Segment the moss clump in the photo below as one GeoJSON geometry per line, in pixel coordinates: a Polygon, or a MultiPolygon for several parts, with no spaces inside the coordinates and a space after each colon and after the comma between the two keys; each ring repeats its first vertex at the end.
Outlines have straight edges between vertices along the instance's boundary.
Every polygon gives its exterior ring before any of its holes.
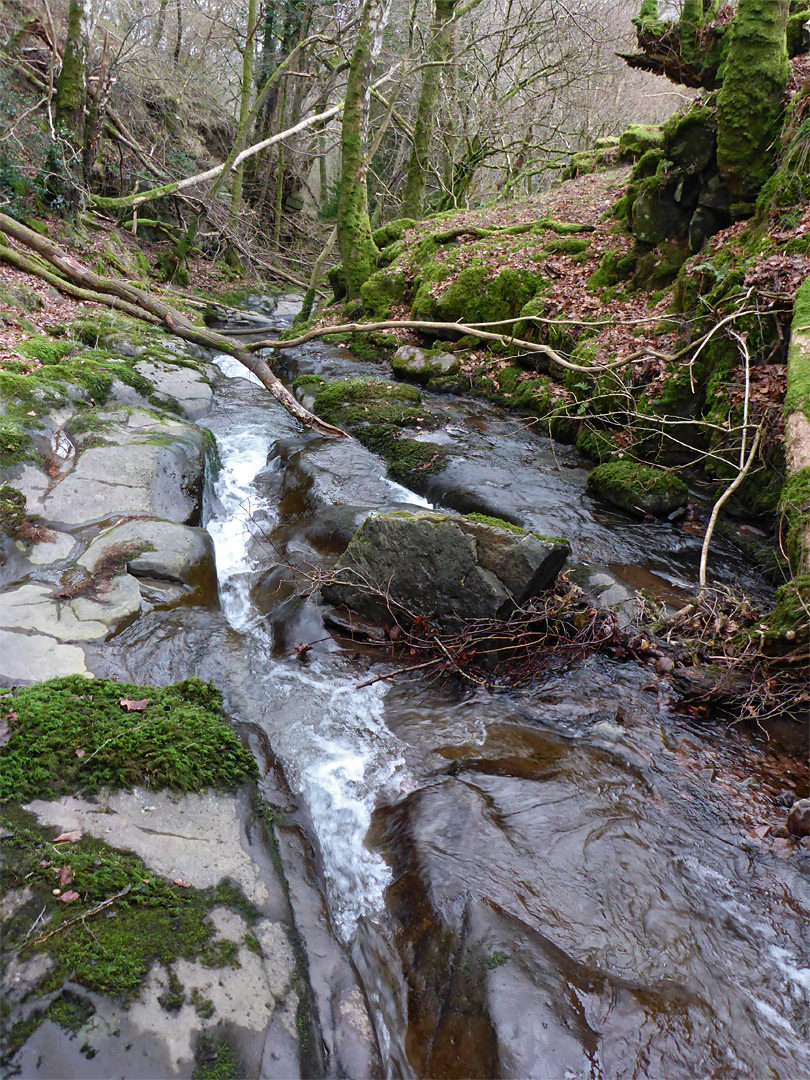
{"type": "Polygon", "coordinates": [[[372,238],[377,247],[381,250],[396,242],[401,240],[405,232],[416,227],[417,223],[415,219],[409,218],[402,218],[388,223],[373,231],[372,238]]]}
{"type": "Polygon", "coordinates": [[[31,540],[36,531],[27,514],[26,499],[24,494],[9,484],[1,484],[0,489],[0,535],[4,534],[14,539],[31,540]]]}
{"type": "Polygon", "coordinates": [[[588,279],[588,288],[593,291],[615,287],[620,281],[625,281],[631,277],[635,269],[637,256],[635,252],[623,253],[619,250],[610,250],[603,255],[597,268],[588,279]]]}
{"type": "Polygon", "coordinates": [[[623,509],[638,513],[660,516],[686,504],[689,489],[681,479],[661,469],[629,460],[617,460],[598,465],[588,476],[587,488],[590,492],[623,509]]]}
{"type": "Polygon", "coordinates": [[[327,383],[314,402],[314,411],[324,419],[347,430],[369,449],[385,458],[390,476],[404,483],[411,483],[424,473],[437,471],[445,466],[445,450],[434,445],[402,437],[402,430],[416,425],[425,426],[437,422],[421,404],[421,395],[417,388],[408,384],[387,382],[382,380],[354,378],[327,383]]]}
{"type": "Polygon", "coordinates": [[[223,1040],[219,1040],[204,1032],[198,1038],[195,1049],[195,1067],[192,1073],[192,1080],[243,1080],[247,1075],[245,1068],[233,1049],[223,1040]]]}
{"type": "Polygon", "coordinates": [[[218,690],[195,679],[160,688],[70,676],[19,689],[1,699],[6,712],[14,714],[9,741],[0,748],[0,802],[23,802],[34,797],[51,798],[66,793],[94,794],[103,788],[116,789],[138,785],[153,789],[166,788],[181,791],[231,787],[256,775],[254,759],[241,745],[224,717],[218,690]],[[148,701],[144,710],[128,712],[120,700],[148,701]]]}
{"type": "Polygon", "coordinates": [[[57,340],[40,335],[34,335],[17,346],[17,351],[22,355],[35,360],[44,365],[56,364],[76,350],[75,346],[69,342],[57,340]]]}
{"type": "Polygon", "coordinates": [[[796,292],[791,329],[791,340],[788,357],[787,383],[784,407],[784,413],[786,418],[795,412],[803,412],[810,420],[810,278],[808,276],[796,292]]]}
{"type": "Polygon", "coordinates": [[[0,422],[0,463],[5,466],[35,457],[28,432],[16,421],[7,417],[1,417],[0,422]]]}
{"type": "Polygon", "coordinates": [[[468,520],[482,524],[504,529],[515,534],[526,535],[528,531],[515,524],[500,518],[477,513],[469,513],[464,515],[468,520]]]}
{"type": "Polygon", "coordinates": [[[386,455],[390,476],[405,485],[416,488],[419,484],[420,477],[441,471],[447,464],[447,452],[443,447],[417,440],[399,438],[391,444],[386,455]]]}
{"type": "Polygon", "coordinates": [[[603,429],[595,427],[588,423],[583,423],[576,439],[576,446],[580,452],[591,460],[601,464],[611,460],[616,456],[620,448],[613,435],[603,429]]]}
{"type": "Polygon", "coordinates": [[[564,254],[575,255],[586,251],[590,246],[590,241],[582,237],[572,236],[560,237],[552,241],[545,246],[546,253],[553,255],[564,254]]]}
{"type": "Polygon", "coordinates": [[[798,640],[806,640],[810,635],[810,574],[803,573],[798,575],[791,581],[781,586],[777,591],[774,609],[767,621],[769,628],[769,636],[782,637],[787,633],[792,632],[798,640]]]}
{"type": "Polygon", "coordinates": [[[314,374],[303,374],[295,378],[292,384],[292,389],[296,390],[304,386],[311,387],[313,391],[317,388],[322,389],[328,385],[326,380],[321,376],[314,374]]]}
{"type": "Polygon", "coordinates": [[[646,153],[661,147],[663,140],[663,133],[660,126],[632,124],[619,136],[619,148],[620,158],[626,161],[630,160],[637,161],[646,153]]]}

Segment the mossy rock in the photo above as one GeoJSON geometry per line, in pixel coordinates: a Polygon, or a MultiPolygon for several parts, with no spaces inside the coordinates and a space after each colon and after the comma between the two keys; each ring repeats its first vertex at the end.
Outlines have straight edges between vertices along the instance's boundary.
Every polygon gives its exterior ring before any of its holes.
{"type": "Polygon", "coordinates": [[[426,350],[414,346],[404,345],[397,349],[390,361],[392,371],[397,378],[425,385],[433,379],[454,378],[460,370],[460,359],[453,354],[437,349],[426,350]]]}
{"type": "Polygon", "coordinates": [[[437,297],[434,291],[435,285],[451,276],[451,268],[437,264],[426,267],[420,278],[420,284],[412,305],[412,317],[434,321],[473,323],[509,320],[517,317],[526,303],[536,295],[542,283],[540,275],[525,269],[506,268],[493,274],[491,267],[482,263],[465,267],[437,297]]]}
{"type": "Polygon", "coordinates": [[[409,483],[424,473],[436,471],[446,466],[446,451],[438,446],[403,436],[403,431],[418,426],[423,428],[440,423],[440,417],[432,415],[421,402],[420,392],[412,385],[373,379],[352,378],[328,383],[319,391],[312,410],[324,419],[341,427],[349,432],[369,449],[385,458],[391,476],[403,483],[409,483]]]}
{"type": "Polygon", "coordinates": [[[663,133],[661,127],[657,125],[651,125],[631,124],[619,137],[618,143],[620,159],[624,161],[637,161],[648,151],[660,148],[663,142],[663,133]]]}
{"type": "Polygon", "coordinates": [[[407,296],[408,284],[407,276],[403,270],[394,268],[388,268],[379,271],[371,276],[361,287],[361,295],[365,309],[371,315],[378,318],[386,318],[390,316],[392,306],[404,302],[407,296]]]}
{"type": "Polygon", "coordinates": [[[375,244],[381,251],[390,245],[401,240],[405,232],[416,227],[417,223],[415,219],[409,218],[402,218],[387,223],[372,232],[372,238],[375,244]]]}
{"type": "Polygon", "coordinates": [[[597,268],[588,279],[588,288],[593,291],[597,291],[607,288],[613,288],[622,281],[626,281],[633,275],[636,266],[637,256],[636,252],[623,253],[621,250],[615,249],[607,252],[603,255],[597,268]]]}
{"type": "Polygon", "coordinates": [[[599,465],[588,475],[587,488],[591,494],[622,509],[638,515],[665,516],[684,506],[688,497],[688,486],[679,478],[664,470],[649,465],[627,460],[615,460],[599,465]]]}
{"type": "Polygon", "coordinates": [[[73,676],[51,680],[16,690],[6,698],[5,706],[16,714],[9,740],[0,747],[0,802],[22,803],[34,798],[54,798],[66,793],[93,795],[105,788],[116,790],[137,785],[152,789],[167,788],[184,792],[213,788],[230,788],[257,775],[253,758],[242,746],[223,715],[220,693],[212,686],[193,679],[161,688],[73,676]],[[121,703],[126,700],[147,704],[130,712],[121,703]]]}

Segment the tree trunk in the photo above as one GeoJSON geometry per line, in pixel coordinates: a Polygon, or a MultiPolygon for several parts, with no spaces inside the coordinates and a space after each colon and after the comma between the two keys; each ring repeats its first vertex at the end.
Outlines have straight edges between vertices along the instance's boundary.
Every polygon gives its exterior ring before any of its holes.
{"type": "Polygon", "coordinates": [[[176,31],[173,52],[173,62],[176,68],[179,64],[179,60],[182,40],[182,7],[181,0],[175,0],[176,20],[176,31]]]}
{"type": "Polygon", "coordinates": [[[448,22],[452,19],[456,0],[436,0],[428,50],[428,65],[424,70],[414,129],[412,150],[409,162],[401,216],[418,219],[422,218],[428,164],[442,73],[442,65],[450,54],[451,49],[448,22]]]}
{"type": "Polygon", "coordinates": [[[341,147],[342,154],[341,185],[337,214],[338,241],[349,299],[359,299],[361,285],[374,273],[379,252],[373,240],[368,210],[366,148],[371,76],[381,47],[382,36],[392,0],[364,0],[357,40],[349,69],[342,120],[341,147]]]}
{"type": "Polygon", "coordinates": [[[165,22],[168,0],[160,0],[158,15],[156,26],[152,41],[152,45],[156,48],[160,43],[163,37],[165,26],[165,22]]]}
{"type": "Polygon", "coordinates": [[[85,28],[86,16],[83,0],[70,0],[67,37],[63,57],[62,67],[56,83],[55,106],[55,117],[57,130],[66,135],[77,149],[83,147],[85,118],[87,41],[85,28]]]}
{"type": "MultiPolygon", "coordinates": [[[[246,37],[242,60],[242,73],[239,116],[234,146],[237,155],[245,148],[251,100],[253,92],[253,62],[255,46],[255,37],[258,24],[258,0],[249,0],[246,37]]],[[[231,216],[234,220],[238,217],[241,207],[244,170],[244,162],[234,169],[231,199],[231,216]]]]}
{"type": "Polygon", "coordinates": [[[717,108],[717,159],[721,175],[734,196],[743,203],[752,201],[772,171],[778,138],[784,115],[782,99],[790,74],[786,40],[789,0],[741,0],[732,25],[728,56],[717,108]]]}

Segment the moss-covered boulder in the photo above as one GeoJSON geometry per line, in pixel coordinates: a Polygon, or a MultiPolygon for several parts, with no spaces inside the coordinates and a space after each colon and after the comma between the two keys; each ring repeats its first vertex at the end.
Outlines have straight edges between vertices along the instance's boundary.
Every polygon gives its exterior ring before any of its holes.
{"type": "Polygon", "coordinates": [[[619,137],[618,144],[620,161],[637,161],[650,150],[661,148],[663,137],[661,127],[657,125],[630,124],[619,137]]]}
{"type": "Polygon", "coordinates": [[[372,515],[364,522],[335,568],[334,581],[323,589],[324,598],[331,603],[344,605],[375,621],[390,625],[398,621],[408,624],[418,617],[452,624],[479,617],[502,617],[552,584],[570,552],[565,541],[555,542],[495,520],[425,512],[392,514],[372,515]]]}
{"type": "Polygon", "coordinates": [[[431,379],[455,376],[460,369],[460,360],[454,354],[437,350],[427,350],[408,345],[398,348],[391,360],[392,371],[400,379],[426,385],[431,379]]]}
{"type": "Polygon", "coordinates": [[[423,404],[419,390],[413,386],[376,379],[352,378],[325,383],[318,392],[312,407],[316,414],[349,432],[369,449],[383,456],[387,462],[389,474],[395,479],[410,486],[417,486],[421,476],[445,468],[447,451],[444,447],[406,435],[408,431],[415,435],[440,423],[442,418],[423,404]]]}
{"type": "Polygon", "coordinates": [[[662,469],[628,460],[607,461],[592,470],[587,480],[587,490],[593,495],[620,508],[639,515],[665,516],[684,506],[688,496],[688,488],[681,479],[662,469]]]}

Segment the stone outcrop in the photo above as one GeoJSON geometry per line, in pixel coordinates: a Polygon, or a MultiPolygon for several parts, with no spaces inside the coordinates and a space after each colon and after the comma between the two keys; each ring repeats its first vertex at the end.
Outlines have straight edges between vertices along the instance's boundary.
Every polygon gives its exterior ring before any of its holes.
{"type": "Polygon", "coordinates": [[[412,620],[416,616],[453,623],[471,619],[503,617],[551,585],[564,564],[570,550],[564,541],[539,536],[514,527],[447,514],[401,512],[369,516],[335,567],[334,581],[322,589],[326,601],[347,607],[375,621],[388,624],[412,620]]]}

